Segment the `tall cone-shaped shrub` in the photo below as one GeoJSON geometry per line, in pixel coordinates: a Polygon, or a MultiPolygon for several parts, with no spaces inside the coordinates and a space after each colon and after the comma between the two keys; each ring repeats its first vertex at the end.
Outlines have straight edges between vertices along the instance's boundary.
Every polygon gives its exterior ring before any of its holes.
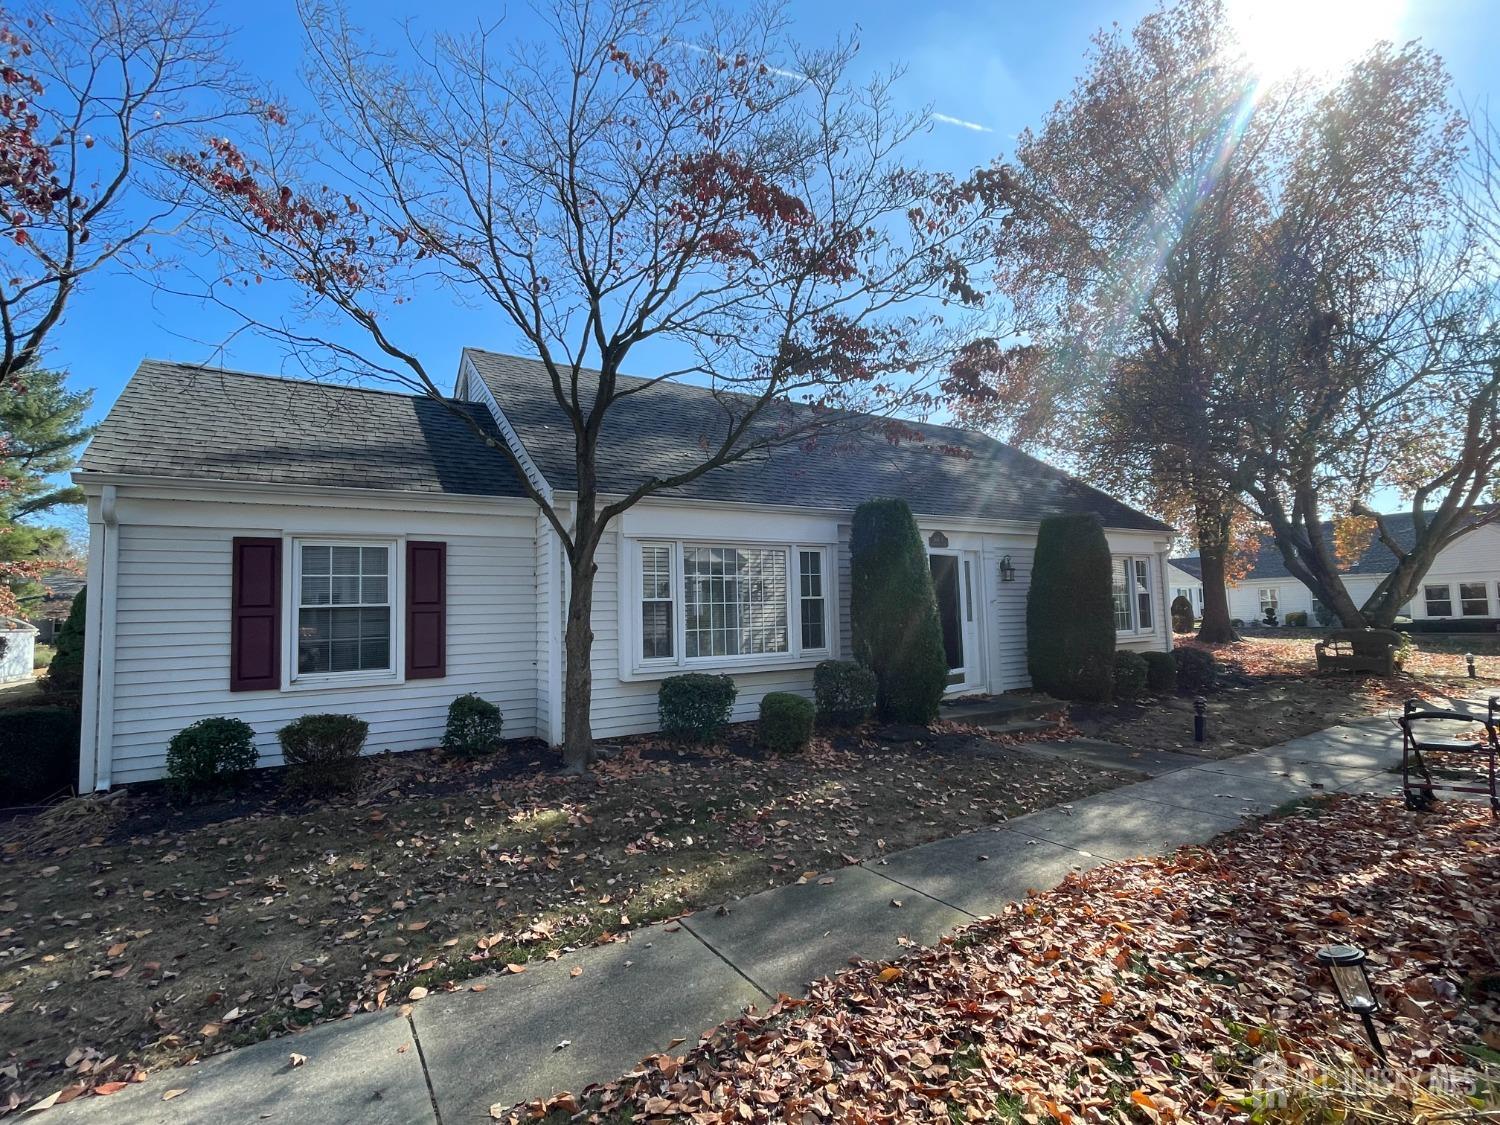
{"type": "Polygon", "coordinates": [[[1041,521],[1027,602],[1028,666],[1033,687],[1060,698],[1094,701],[1108,700],[1112,691],[1115,632],[1110,548],[1101,524],[1094,515],[1051,516],[1041,521]]]}
{"type": "Polygon", "coordinates": [[[905,501],[893,499],[864,502],[855,509],[851,532],[851,627],[855,658],[875,672],[877,683],[877,714],[887,721],[926,723],[936,719],[947,677],[947,666],[928,559],[913,515],[905,501]]]}

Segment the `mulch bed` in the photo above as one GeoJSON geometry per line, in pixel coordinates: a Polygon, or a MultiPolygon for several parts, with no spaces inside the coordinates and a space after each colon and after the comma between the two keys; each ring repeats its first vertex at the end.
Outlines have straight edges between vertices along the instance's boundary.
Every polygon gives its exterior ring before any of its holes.
{"type": "Polygon", "coordinates": [[[618,754],[583,777],[560,776],[556,756],[536,742],[515,743],[502,755],[472,763],[421,753],[376,757],[353,797],[313,802],[284,796],[270,770],[241,793],[196,805],[175,806],[159,786],[137,786],[106,797],[70,801],[5,827],[0,861],[0,1115],[57,1093],[60,1100],[116,1088],[152,1068],[186,1061],[343,1015],[397,1004],[487,971],[523,972],[528,963],[735,897],[1079,797],[1133,779],[1062,761],[1040,760],[957,727],[926,732],[868,730],[817,739],[806,754],[770,758],[752,746],[750,728],[735,728],[723,746],[693,751],[646,737],[622,742],[618,754]]]}
{"type": "Polygon", "coordinates": [[[755,1122],[1052,1122],[1253,1120],[1310,1121],[1412,1121],[1424,1111],[1473,1109],[1431,1087],[1455,1077],[1475,1081],[1482,1102],[1500,1107],[1500,1072],[1482,1070],[1500,1061],[1500,962],[1496,959],[1495,924],[1500,918],[1500,832],[1484,809],[1456,801],[1419,816],[1395,802],[1339,797],[1163,859],[1112,864],[1078,875],[931,949],[894,964],[870,963],[815,985],[807,1001],[784,998],[766,1012],[722,1025],[684,1056],[658,1055],[604,1089],[491,1113],[512,1120],[755,1122]],[[1384,1077],[1363,1093],[1340,1095],[1339,1069],[1377,1064],[1357,1020],[1340,1010],[1313,953],[1331,941],[1364,946],[1380,1001],[1379,1032],[1411,1090],[1392,1094],[1384,1077]],[[1288,1099],[1283,1110],[1255,1100],[1257,1084],[1288,1099]]]}

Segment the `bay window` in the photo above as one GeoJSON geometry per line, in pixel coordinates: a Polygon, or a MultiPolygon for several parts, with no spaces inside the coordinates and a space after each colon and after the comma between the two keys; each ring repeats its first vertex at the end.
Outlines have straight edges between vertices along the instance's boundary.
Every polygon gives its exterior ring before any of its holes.
{"type": "Polygon", "coordinates": [[[1115,625],[1118,633],[1148,633],[1154,628],[1154,608],[1152,586],[1150,578],[1150,559],[1145,557],[1117,556],[1112,559],[1112,591],[1115,625]]]}
{"type": "Polygon", "coordinates": [[[652,666],[674,666],[771,662],[827,655],[829,644],[828,548],[785,545],[744,545],[675,541],[644,541],[635,544],[636,618],[638,640],[633,660],[652,666]]]}

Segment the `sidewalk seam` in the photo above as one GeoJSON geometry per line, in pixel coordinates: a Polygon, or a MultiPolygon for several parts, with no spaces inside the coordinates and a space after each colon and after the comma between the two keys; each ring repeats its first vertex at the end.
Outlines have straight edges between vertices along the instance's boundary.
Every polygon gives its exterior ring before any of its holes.
{"type": "Polygon", "coordinates": [[[442,1117],[431,1076],[413,1014],[409,1012],[405,1017],[409,1025],[417,1052],[434,1117],[435,1125],[442,1125],[442,1117]]]}
{"type": "MultiPolygon", "coordinates": [[[[976,914],[959,905],[950,902],[928,891],[898,879],[890,875],[869,866],[871,861],[867,860],[858,865],[872,874],[880,877],[890,882],[895,886],[904,888],[914,893],[959,912],[972,919],[976,920],[985,916],[976,914]]],[[[927,845],[917,845],[921,847],[927,845]]]]}
{"type": "Polygon", "coordinates": [[[681,918],[682,929],[699,942],[768,1000],[773,1001],[777,998],[763,986],[732,961],[690,925],[691,916],[681,918]]]}

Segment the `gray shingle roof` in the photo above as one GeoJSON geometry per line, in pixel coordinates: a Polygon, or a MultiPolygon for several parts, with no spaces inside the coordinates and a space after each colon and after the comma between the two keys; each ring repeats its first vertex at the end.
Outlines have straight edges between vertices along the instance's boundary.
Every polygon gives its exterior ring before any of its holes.
{"type": "MultiPolygon", "coordinates": [[[[470,495],[525,496],[505,455],[487,447],[447,407],[423,397],[146,360],[127,384],[85,452],[80,467],[83,473],[109,473],[470,495]]],[[[469,405],[489,431],[497,432],[488,411],[477,405],[469,405]]]]}
{"type": "MultiPolygon", "coordinates": [[[[872,432],[820,439],[813,448],[798,444],[785,445],[716,469],[667,495],[695,499],[849,510],[864,499],[904,497],[919,514],[1033,522],[1049,514],[1093,512],[1110,528],[1171,531],[1166,525],[1036,459],[977,432],[925,424],[915,426],[928,440],[893,443],[872,432]],[[960,447],[968,456],[955,455],[939,447],[960,447]]],[[[652,476],[665,476],[698,463],[706,443],[717,446],[737,396],[717,396],[706,387],[664,381],[618,401],[608,415],[600,444],[602,486],[609,492],[625,492],[652,476]]],[[[527,452],[556,489],[575,489],[572,430],[554,397],[542,362],[469,348],[464,352],[519,435],[527,452]]],[[[785,422],[773,416],[763,424],[768,427],[785,422]]]]}
{"type": "MultiPolygon", "coordinates": [[[[1254,567],[1241,583],[1257,580],[1293,578],[1274,540],[1268,537],[1261,540],[1254,567]]],[[[1345,574],[1363,574],[1386,575],[1395,568],[1397,560],[1388,547],[1377,539],[1372,541],[1353,565],[1340,571],[1345,574]]],[[[1403,550],[1410,550],[1416,539],[1415,526],[1411,512],[1386,513],[1382,516],[1392,536],[1403,550]]],[[[1201,565],[1197,556],[1170,559],[1172,564],[1201,580],[1201,565]]],[[[1322,523],[1322,534],[1326,543],[1333,544],[1333,522],[1322,523]]],[[[1487,506],[1481,506],[1476,512],[1489,510],[1487,506]]]]}

